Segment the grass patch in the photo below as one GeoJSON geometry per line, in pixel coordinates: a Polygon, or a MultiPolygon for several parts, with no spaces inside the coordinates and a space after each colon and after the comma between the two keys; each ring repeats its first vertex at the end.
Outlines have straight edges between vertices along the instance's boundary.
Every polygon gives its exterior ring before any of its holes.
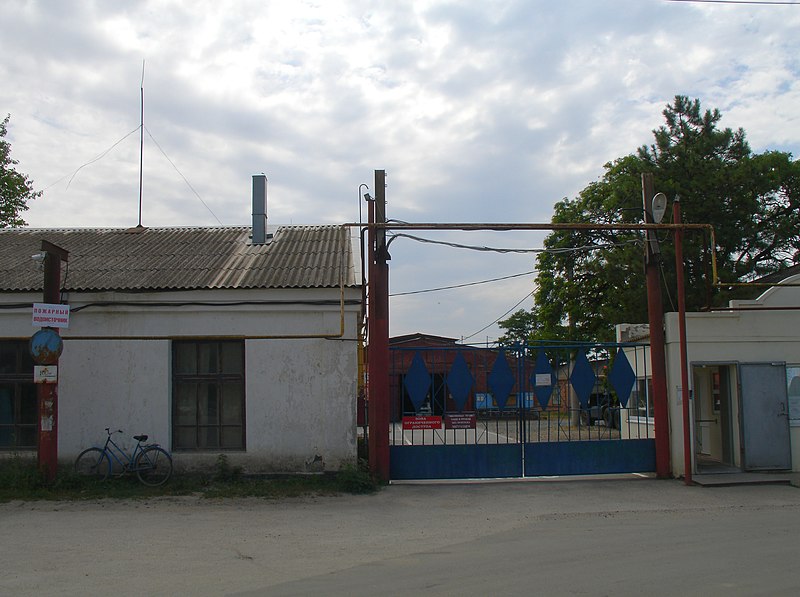
{"type": "Polygon", "coordinates": [[[161,496],[176,496],[197,495],[216,499],[250,497],[273,499],[304,496],[372,493],[379,489],[380,484],[374,481],[363,464],[345,466],[339,472],[310,475],[246,476],[240,467],[231,467],[225,455],[219,455],[214,470],[208,473],[191,473],[175,474],[165,485],[158,487],[144,486],[132,475],[100,481],[79,476],[67,467],[62,467],[55,480],[49,483],[38,469],[35,460],[18,456],[0,460],[0,502],[15,500],[70,500],[113,499],[143,499],[161,496]]]}

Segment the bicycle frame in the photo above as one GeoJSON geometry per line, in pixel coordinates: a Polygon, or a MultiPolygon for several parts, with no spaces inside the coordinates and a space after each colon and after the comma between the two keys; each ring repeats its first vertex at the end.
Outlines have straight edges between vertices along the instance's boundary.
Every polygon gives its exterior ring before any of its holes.
{"type": "Polygon", "coordinates": [[[114,462],[122,469],[121,473],[132,472],[139,470],[145,470],[152,467],[152,463],[148,461],[147,465],[136,467],[137,456],[146,448],[152,446],[158,446],[158,444],[146,444],[142,446],[141,441],[137,440],[137,443],[133,451],[130,455],[113,440],[112,433],[123,432],[120,430],[113,432],[106,428],[108,436],[102,451],[108,456],[113,471],[115,467],[114,462]]]}

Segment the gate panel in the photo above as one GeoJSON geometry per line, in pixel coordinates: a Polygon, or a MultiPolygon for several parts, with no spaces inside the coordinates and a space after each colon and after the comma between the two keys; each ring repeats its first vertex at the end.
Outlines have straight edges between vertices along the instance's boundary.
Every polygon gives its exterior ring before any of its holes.
{"type": "Polygon", "coordinates": [[[395,348],[391,351],[391,378],[390,474],[392,479],[503,478],[529,476],[641,472],[655,471],[655,446],[646,398],[639,388],[645,388],[648,375],[643,345],[546,345],[487,348],[451,344],[445,347],[422,346],[395,348]]]}
{"type": "Polygon", "coordinates": [[[655,467],[655,439],[650,439],[630,440],[557,442],[525,443],[525,476],[551,476],[626,473],[652,471],[655,467]]]}
{"type": "Polygon", "coordinates": [[[412,479],[458,479],[481,478],[511,478],[523,476],[522,461],[520,454],[520,445],[514,444],[462,445],[438,445],[390,446],[390,477],[395,480],[412,479]]]}

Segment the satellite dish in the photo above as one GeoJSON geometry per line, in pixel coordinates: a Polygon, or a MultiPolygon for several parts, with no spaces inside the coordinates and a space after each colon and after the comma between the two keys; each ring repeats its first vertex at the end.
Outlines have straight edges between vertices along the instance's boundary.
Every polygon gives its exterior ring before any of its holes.
{"type": "Polygon", "coordinates": [[[651,211],[653,221],[657,224],[661,223],[666,211],[668,201],[666,195],[663,193],[659,192],[652,198],[651,211]]]}

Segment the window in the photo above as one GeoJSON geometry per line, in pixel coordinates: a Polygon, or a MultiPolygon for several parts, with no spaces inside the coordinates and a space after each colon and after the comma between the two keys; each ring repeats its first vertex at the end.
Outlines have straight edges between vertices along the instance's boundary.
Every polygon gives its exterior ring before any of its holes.
{"type": "Polygon", "coordinates": [[[0,449],[35,449],[37,445],[37,396],[36,387],[33,381],[33,363],[29,353],[28,340],[1,340],[0,345],[0,449]]]}
{"type": "Polygon", "coordinates": [[[244,341],[232,341],[198,340],[194,341],[174,341],[173,346],[173,450],[194,450],[245,449],[244,341]]]}
{"type": "Polygon", "coordinates": [[[638,379],[635,388],[633,389],[629,403],[632,409],[631,414],[634,416],[654,418],[653,395],[653,389],[652,378],[645,379],[638,379]]]}

